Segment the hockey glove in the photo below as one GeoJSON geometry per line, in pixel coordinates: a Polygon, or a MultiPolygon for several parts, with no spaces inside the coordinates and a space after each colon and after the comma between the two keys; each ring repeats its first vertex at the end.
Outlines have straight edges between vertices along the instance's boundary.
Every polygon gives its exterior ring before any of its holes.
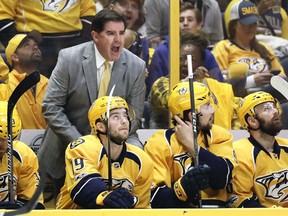
{"type": "Polygon", "coordinates": [[[101,193],[97,196],[96,203],[98,205],[102,205],[109,208],[133,208],[137,202],[137,198],[132,195],[127,189],[123,188],[118,188],[118,189],[111,191],[105,191],[101,193]]]}
{"type": "Polygon", "coordinates": [[[185,201],[189,198],[194,198],[199,191],[205,189],[209,187],[209,175],[210,167],[207,165],[201,165],[194,167],[191,169],[174,184],[174,190],[176,195],[180,200],[185,201]]]}

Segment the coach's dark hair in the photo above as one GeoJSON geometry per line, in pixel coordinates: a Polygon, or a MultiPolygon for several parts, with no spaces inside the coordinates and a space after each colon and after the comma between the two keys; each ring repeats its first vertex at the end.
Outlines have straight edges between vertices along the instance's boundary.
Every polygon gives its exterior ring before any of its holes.
{"type": "Polygon", "coordinates": [[[111,21],[116,22],[123,22],[126,30],[127,25],[125,20],[123,16],[122,16],[117,12],[113,10],[106,9],[102,9],[97,13],[93,19],[91,27],[91,30],[99,33],[103,31],[106,23],[111,21]]]}

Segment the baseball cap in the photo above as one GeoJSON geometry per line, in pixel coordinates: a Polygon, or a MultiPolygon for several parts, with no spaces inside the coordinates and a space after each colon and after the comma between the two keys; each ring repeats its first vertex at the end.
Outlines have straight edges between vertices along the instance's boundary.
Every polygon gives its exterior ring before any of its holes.
{"type": "Polygon", "coordinates": [[[25,34],[18,34],[13,37],[8,43],[7,48],[6,46],[5,52],[8,64],[12,66],[12,57],[11,59],[12,54],[14,54],[17,48],[27,39],[31,37],[32,38],[39,44],[42,40],[42,36],[40,32],[35,30],[33,30],[29,33],[25,34]]]}
{"type": "Polygon", "coordinates": [[[249,1],[245,0],[242,0],[237,2],[233,5],[232,5],[230,13],[230,21],[233,20],[239,20],[241,24],[246,25],[250,25],[255,23],[260,20],[258,19],[260,18],[259,15],[256,5],[249,1]]]}

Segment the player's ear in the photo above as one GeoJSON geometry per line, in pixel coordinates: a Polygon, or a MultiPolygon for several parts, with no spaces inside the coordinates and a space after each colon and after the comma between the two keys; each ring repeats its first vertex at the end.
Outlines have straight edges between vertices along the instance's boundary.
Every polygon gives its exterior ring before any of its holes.
{"type": "Polygon", "coordinates": [[[104,133],[106,133],[106,125],[105,124],[101,122],[97,122],[96,125],[96,129],[101,132],[104,133]]]}
{"type": "Polygon", "coordinates": [[[259,121],[255,118],[250,116],[247,118],[247,122],[250,128],[254,129],[258,129],[259,127],[259,121]]]}

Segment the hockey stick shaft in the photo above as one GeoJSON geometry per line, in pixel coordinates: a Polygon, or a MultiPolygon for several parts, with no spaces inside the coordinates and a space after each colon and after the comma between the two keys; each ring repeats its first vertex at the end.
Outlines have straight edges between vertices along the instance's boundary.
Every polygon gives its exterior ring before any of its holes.
{"type": "Polygon", "coordinates": [[[270,81],[272,87],[282,94],[288,101],[288,82],[281,77],[279,76],[273,76],[270,81]]]}
{"type": "Polygon", "coordinates": [[[7,149],[8,161],[8,180],[9,196],[9,200],[10,204],[15,202],[14,197],[15,199],[14,192],[14,186],[13,160],[13,147],[12,126],[12,118],[13,110],[18,100],[26,91],[39,82],[40,78],[39,72],[37,71],[29,75],[19,83],[19,84],[12,93],[8,101],[7,115],[8,133],[8,138],[7,142],[8,142],[7,146],[8,150],[7,149]]]}
{"type": "MultiPolygon", "coordinates": [[[[193,76],[192,60],[192,56],[191,55],[187,55],[188,69],[190,95],[191,110],[192,118],[192,123],[193,135],[194,141],[193,139],[194,149],[194,165],[197,166],[199,165],[199,154],[198,149],[197,130],[197,121],[195,107],[194,95],[193,76]]],[[[199,191],[198,196],[199,209],[200,208],[202,208],[202,202],[201,195],[201,191],[199,191]]]]}
{"type": "Polygon", "coordinates": [[[110,132],[110,125],[109,121],[110,117],[110,108],[112,96],[115,88],[115,85],[114,85],[111,90],[109,94],[107,109],[107,113],[106,111],[107,117],[107,129],[108,147],[108,151],[107,155],[108,159],[108,190],[111,191],[112,189],[112,166],[111,153],[111,149],[110,132]]]}

